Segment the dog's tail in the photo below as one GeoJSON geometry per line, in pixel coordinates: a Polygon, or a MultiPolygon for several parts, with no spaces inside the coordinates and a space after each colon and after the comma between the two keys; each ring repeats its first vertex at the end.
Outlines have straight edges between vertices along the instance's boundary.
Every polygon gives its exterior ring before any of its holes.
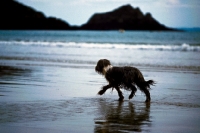
{"type": "Polygon", "coordinates": [[[150,85],[154,85],[153,86],[157,83],[153,80],[147,80],[149,81],[145,81],[145,84],[147,88],[151,89],[150,86],[150,85]]]}

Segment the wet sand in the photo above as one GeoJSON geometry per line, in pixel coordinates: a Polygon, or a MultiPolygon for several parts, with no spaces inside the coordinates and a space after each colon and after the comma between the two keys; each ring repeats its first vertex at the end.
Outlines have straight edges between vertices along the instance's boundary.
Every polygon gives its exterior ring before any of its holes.
{"type": "Polygon", "coordinates": [[[146,105],[145,101],[145,96],[138,90],[135,97],[131,100],[128,100],[128,96],[130,92],[123,91],[125,98],[124,102],[117,101],[118,97],[116,91],[108,90],[104,96],[97,96],[96,94],[102,85],[107,84],[104,78],[94,72],[93,66],[86,68],[67,68],[63,67],[58,69],[54,67],[25,67],[21,68],[9,67],[4,67],[1,69],[0,90],[0,132],[5,133],[15,132],[18,133],[34,132],[49,133],[60,132],[58,133],[70,132],[74,133],[91,132],[99,133],[104,132],[122,133],[131,132],[158,133],[162,132],[166,133],[170,132],[179,133],[186,133],[190,132],[195,133],[200,133],[200,81],[199,83],[200,75],[199,71],[175,70],[167,70],[151,68],[140,68],[146,80],[153,79],[158,83],[152,87],[151,93],[152,101],[146,105]]]}

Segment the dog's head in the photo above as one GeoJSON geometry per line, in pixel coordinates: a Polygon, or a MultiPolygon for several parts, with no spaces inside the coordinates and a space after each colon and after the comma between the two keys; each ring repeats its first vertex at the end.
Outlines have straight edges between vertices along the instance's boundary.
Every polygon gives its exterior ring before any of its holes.
{"type": "Polygon", "coordinates": [[[105,59],[100,59],[97,63],[96,68],[95,66],[95,71],[100,74],[105,75],[105,68],[109,67],[110,65],[111,67],[111,64],[109,60],[105,59]]]}

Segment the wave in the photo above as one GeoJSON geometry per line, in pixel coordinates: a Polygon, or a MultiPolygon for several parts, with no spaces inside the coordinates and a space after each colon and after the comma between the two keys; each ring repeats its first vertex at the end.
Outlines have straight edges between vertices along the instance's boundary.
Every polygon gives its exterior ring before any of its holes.
{"type": "Polygon", "coordinates": [[[195,51],[200,52],[200,46],[196,45],[191,45],[184,43],[180,45],[168,44],[125,44],[107,43],[95,43],[73,42],[56,42],[38,41],[0,41],[0,45],[4,44],[5,45],[20,45],[33,46],[52,47],[66,47],[71,48],[89,48],[108,49],[124,49],[147,50],[151,50],[168,51],[195,51]]]}

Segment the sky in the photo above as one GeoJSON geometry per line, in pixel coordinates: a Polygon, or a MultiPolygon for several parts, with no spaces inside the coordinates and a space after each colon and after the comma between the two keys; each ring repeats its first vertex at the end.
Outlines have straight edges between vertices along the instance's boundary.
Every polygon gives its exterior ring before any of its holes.
{"type": "Polygon", "coordinates": [[[133,8],[139,7],[141,11],[145,14],[148,12],[158,21],[166,26],[174,28],[178,28],[187,27],[187,28],[200,27],[200,0],[17,0],[17,1],[33,8],[38,11],[43,12],[45,16],[49,17],[51,16],[59,18],[65,21],[71,25],[77,25],[79,26],[87,22],[91,16],[95,13],[101,13],[111,11],[123,5],[130,4],[133,8]]]}

